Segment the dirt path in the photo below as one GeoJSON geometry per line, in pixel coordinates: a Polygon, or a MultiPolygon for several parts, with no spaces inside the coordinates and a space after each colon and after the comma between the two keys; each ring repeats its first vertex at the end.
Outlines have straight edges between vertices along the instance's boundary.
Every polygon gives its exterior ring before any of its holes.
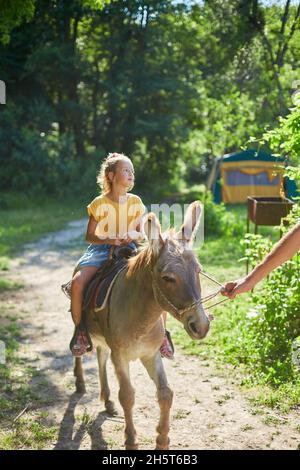
{"type": "MultiPolygon", "coordinates": [[[[119,405],[120,416],[111,419],[103,410],[103,405],[98,400],[98,380],[95,354],[85,358],[84,363],[88,394],[78,397],[74,392],[74,381],[72,373],[72,358],[67,347],[72,330],[72,323],[68,312],[69,302],[60,290],[60,285],[69,278],[78,255],[75,251],[76,242],[83,233],[86,221],[76,221],[68,225],[67,229],[52,235],[35,244],[28,245],[22,257],[14,262],[9,276],[25,281],[26,287],[16,296],[23,314],[24,333],[27,338],[21,349],[22,356],[26,358],[27,365],[37,368],[39,373],[32,380],[32,384],[42,397],[28,413],[47,411],[50,418],[59,430],[59,438],[48,447],[58,449],[123,449],[123,420],[119,405]]],[[[296,428],[300,421],[299,410],[284,417],[267,410],[264,415],[255,415],[245,398],[226,375],[216,376],[213,367],[204,366],[198,357],[185,357],[177,348],[174,362],[164,360],[170,384],[175,392],[170,435],[172,449],[297,449],[300,442],[300,435],[296,428]],[[268,421],[276,424],[268,425],[263,421],[268,421]]],[[[136,390],[135,421],[141,449],[154,449],[155,429],[158,419],[158,407],[156,403],[154,387],[140,364],[136,362],[131,367],[133,383],[136,390]]],[[[117,384],[110,366],[111,385],[114,399],[117,399],[117,384]]]]}

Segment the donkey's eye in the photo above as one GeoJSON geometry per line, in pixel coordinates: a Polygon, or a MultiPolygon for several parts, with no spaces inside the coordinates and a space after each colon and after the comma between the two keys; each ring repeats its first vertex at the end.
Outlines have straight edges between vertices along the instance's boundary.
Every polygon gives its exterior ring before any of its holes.
{"type": "Polygon", "coordinates": [[[176,282],[175,278],[168,276],[162,276],[162,279],[167,282],[175,283],[176,282]]]}

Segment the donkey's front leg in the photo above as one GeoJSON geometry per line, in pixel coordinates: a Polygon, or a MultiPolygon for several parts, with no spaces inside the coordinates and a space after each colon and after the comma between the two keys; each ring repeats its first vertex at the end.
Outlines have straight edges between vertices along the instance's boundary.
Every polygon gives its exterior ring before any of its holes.
{"type": "Polygon", "coordinates": [[[154,357],[141,359],[142,362],[151,378],[155,382],[157,389],[157,395],[160,408],[160,420],[157,429],[158,435],[156,441],[156,449],[163,450],[168,450],[170,441],[168,436],[169,432],[170,409],[171,409],[173,397],[173,393],[168,384],[166,375],[160,354],[158,352],[154,357]]]}
{"type": "Polygon", "coordinates": [[[119,400],[122,407],[123,407],[126,426],[125,429],[125,446],[126,450],[134,450],[138,449],[138,445],[136,439],[136,431],[133,423],[133,419],[132,414],[135,398],[135,391],[131,384],[130,380],[129,369],[129,363],[123,359],[118,355],[112,353],[112,361],[114,365],[119,383],[119,400]]]}
{"type": "Polygon", "coordinates": [[[103,400],[105,404],[105,408],[108,414],[112,415],[116,415],[117,411],[115,407],[114,402],[110,400],[110,389],[108,384],[107,373],[107,361],[109,357],[109,350],[103,347],[97,346],[97,355],[99,372],[100,388],[101,389],[100,394],[100,400],[103,400]]]}

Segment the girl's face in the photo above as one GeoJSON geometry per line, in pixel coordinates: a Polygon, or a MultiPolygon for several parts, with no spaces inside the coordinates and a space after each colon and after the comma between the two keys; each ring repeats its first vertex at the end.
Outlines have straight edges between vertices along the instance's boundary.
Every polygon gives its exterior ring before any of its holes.
{"type": "Polygon", "coordinates": [[[109,175],[112,174],[113,178],[110,177],[110,180],[119,185],[128,188],[132,188],[134,184],[134,179],[135,175],[133,166],[131,162],[120,161],[117,165],[114,173],[110,171],[109,175]]]}

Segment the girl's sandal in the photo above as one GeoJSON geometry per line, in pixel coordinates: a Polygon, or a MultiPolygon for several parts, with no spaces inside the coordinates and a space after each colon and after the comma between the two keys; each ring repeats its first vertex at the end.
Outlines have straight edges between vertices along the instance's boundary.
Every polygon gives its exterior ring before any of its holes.
{"type": "Polygon", "coordinates": [[[88,352],[92,351],[93,347],[91,339],[86,329],[83,329],[78,327],[76,328],[75,329],[74,334],[71,340],[70,345],[70,349],[72,353],[73,356],[78,357],[82,356],[83,355],[88,352]]]}
{"type": "Polygon", "coordinates": [[[171,337],[170,332],[167,330],[165,330],[165,333],[162,345],[161,344],[160,351],[161,357],[163,357],[169,359],[174,359],[174,346],[171,337]]]}

